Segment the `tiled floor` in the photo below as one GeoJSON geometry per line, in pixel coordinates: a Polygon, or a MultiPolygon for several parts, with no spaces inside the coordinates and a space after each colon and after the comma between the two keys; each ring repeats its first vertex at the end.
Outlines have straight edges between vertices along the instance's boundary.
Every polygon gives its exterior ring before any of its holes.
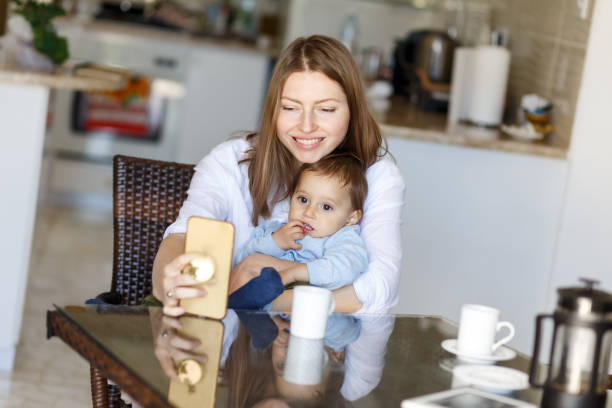
{"type": "Polygon", "coordinates": [[[0,407],[31,408],[38,407],[51,408],[86,407],[91,405],[89,386],[89,364],[56,337],[47,341],[45,314],[53,305],[82,304],[84,300],[108,289],[112,270],[112,214],[105,212],[80,211],[60,207],[40,206],[37,214],[21,338],[17,351],[14,372],[10,374],[0,372],[0,407]]]}

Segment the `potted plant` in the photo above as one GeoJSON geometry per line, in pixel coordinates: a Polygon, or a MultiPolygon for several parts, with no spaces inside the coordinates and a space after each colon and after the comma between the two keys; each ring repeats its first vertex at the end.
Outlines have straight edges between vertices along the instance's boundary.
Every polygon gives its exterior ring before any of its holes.
{"type": "Polygon", "coordinates": [[[67,40],[63,37],[59,36],[52,24],[52,20],[56,17],[65,15],[64,9],[59,5],[52,3],[44,3],[33,0],[10,0],[16,5],[12,10],[15,15],[8,22],[9,33],[17,39],[16,59],[20,65],[42,70],[49,71],[65,62],[69,56],[67,40]]]}

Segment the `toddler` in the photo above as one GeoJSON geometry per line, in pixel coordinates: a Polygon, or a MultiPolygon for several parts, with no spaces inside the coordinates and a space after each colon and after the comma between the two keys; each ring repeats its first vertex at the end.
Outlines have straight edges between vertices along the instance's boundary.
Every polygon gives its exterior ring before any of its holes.
{"type": "Polygon", "coordinates": [[[291,189],[288,223],[284,224],[277,221],[269,221],[255,229],[251,238],[238,252],[236,263],[254,253],[262,253],[301,264],[279,272],[283,285],[295,282],[305,282],[332,290],[350,284],[367,269],[368,259],[365,243],[361,238],[358,223],[362,216],[364,203],[367,192],[367,182],[361,163],[352,156],[344,154],[329,156],[316,162],[302,165],[291,189]]]}

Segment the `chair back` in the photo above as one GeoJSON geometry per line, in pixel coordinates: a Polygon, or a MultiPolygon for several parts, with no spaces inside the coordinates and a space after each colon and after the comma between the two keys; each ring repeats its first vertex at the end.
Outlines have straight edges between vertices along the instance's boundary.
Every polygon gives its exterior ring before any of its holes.
{"type": "Polygon", "coordinates": [[[113,271],[111,291],[121,294],[121,304],[140,305],[144,298],[152,292],[152,269],[154,259],[166,228],[177,218],[179,210],[187,196],[187,192],[194,170],[193,165],[116,155],[113,161],[113,201],[114,240],[113,271]]]}

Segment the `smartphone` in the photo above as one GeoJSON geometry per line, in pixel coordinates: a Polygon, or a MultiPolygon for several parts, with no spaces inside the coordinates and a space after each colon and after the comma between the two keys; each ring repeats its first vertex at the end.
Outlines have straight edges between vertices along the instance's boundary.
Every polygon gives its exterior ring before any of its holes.
{"type": "Polygon", "coordinates": [[[202,217],[190,217],[187,224],[185,247],[185,253],[198,253],[206,257],[211,258],[214,265],[214,274],[211,280],[214,284],[206,283],[198,284],[206,290],[207,294],[201,298],[180,299],[180,305],[186,312],[215,319],[221,319],[225,316],[227,309],[229,282],[233,253],[234,227],[231,223],[202,217]]]}

